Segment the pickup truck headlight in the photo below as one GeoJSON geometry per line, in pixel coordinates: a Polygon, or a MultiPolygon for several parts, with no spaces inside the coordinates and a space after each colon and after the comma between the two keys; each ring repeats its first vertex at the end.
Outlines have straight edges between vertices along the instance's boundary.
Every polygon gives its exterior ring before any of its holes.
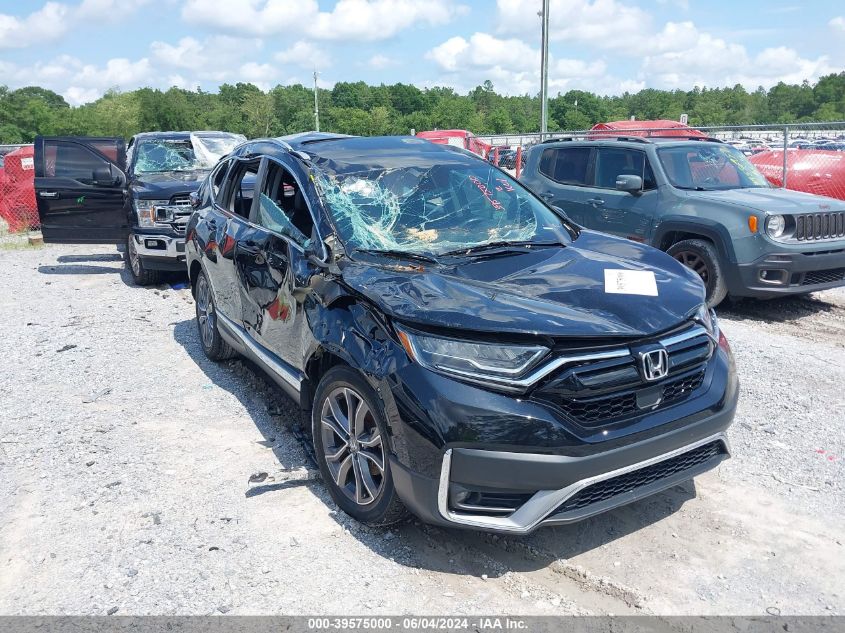
{"type": "Polygon", "coordinates": [[[402,329],[398,329],[400,340],[411,358],[427,369],[441,373],[453,375],[484,384],[505,385],[519,377],[536,365],[539,360],[548,353],[549,349],[543,346],[509,345],[481,343],[451,339],[412,332],[402,329]]]}
{"type": "Polygon", "coordinates": [[[771,215],[766,222],[766,230],[769,237],[776,239],[780,238],[784,235],[786,228],[786,221],[783,215],[771,215]]]}
{"type": "Polygon", "coordinates": [[[155,207],[166,206],[170,204],[170,200],[152,200],[134,199],[134,205],[138,219],[139,226],[144,227],[151,227],[155,225],[156,219],[156,215],[155,207]]]}

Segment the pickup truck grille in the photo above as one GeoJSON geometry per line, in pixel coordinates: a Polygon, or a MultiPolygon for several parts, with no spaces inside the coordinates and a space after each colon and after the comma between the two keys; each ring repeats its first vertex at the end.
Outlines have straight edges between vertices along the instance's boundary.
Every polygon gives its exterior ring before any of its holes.
{"type": "Polygon", "coordinates": [[[697,326],[680,337],[667,337],[660,341],[667,351],[669,362],[669,373],[663,380],[650,382],[643,379],[634,352],[616,358],[587,361],[565,369],[552,376],[551,380],[537,388],[532,395],[535,400],[552,406],[572,421],[585,428],[596,429],[621,422],[677,404],[689,397],[704,384],[707,363],[716,347],[701,327],[697,326]]]}
{"type": "Polygon", "coordinates": [[[834,212],[830,213],[824,213],[801,215],[795,217],[796,227],[794,238],[799,241],[807,241],[845,237],[845,212],[834,212]]]}
{"type": "Polygon", "coordinates": [[[192,211],[190,204],[190,193],[180,193],[171,197],[170,202],[166,207],[157,207],[157,214],[156,225],[163,227],[168,227],[180,235],[185,233],[185,228],[192,211]],[[165,219],[173,217],[172,222],[165,219]]]}

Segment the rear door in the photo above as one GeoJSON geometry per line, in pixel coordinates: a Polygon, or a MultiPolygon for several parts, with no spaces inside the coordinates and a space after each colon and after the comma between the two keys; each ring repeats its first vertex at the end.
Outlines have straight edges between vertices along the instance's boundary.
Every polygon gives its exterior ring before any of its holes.
{"type": "Polygon", "coordinates": [[[47,137],[38,136],[35,141],[35,192],[44,241],[51,243],[124,243],[129,233],[129,209],[126,173],[125,141],[121,138],[47,137]]]}
{"type": "Polygon", "coordinates": [[[544,148],[539,159],[538,172],[530,181],[523,176],[524,182],[549,204],[561,208],[570,219],[580,225],[592,228],[587,222],[590,218],[588,199],[590,195],[586,187],[589,181],[593,150],[589,147],[582,146],[568,147],[553,147],[544,148]]]}
{"type": "Polygon", "coordinates": [[[586,226],[641,242],[649,238],[652,224],[652,219],[658,206],[659,193],[653,173],[645,152],[639,150],[621,147],[598,147],[594,159],[594,174],[592,186],[587,189],[590,193],[590,218],[586,226]],[[643,178],[643,190],[632,193],[616,189],[616,178],[621,175],[635,175],[643,178]]]}

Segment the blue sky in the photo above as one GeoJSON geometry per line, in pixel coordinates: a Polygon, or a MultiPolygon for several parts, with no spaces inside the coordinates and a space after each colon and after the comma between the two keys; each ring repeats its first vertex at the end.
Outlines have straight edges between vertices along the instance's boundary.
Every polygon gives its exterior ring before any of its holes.
{"type": "MultiPolygon", "coordinates": [[[[59,92],[73,105],[96,99],[108,88],[132,89],[141,86],[215,89],[222,82],[250,81],[265,89],[280,83],[309,83],[315,65],[320,72],[320,84],[329,87],[338,81],[404,82],[426,87],[445,84],[464,92],[490,78],[498,91],[510,94],[537,93],[539,78],[540,0],[83,0],[54,1],[0,0],[0,83],[15,87],[38,84],[59,92]]],[[[609,95],[648,87],[689,89],[695,85],[714,87],[740,83],[751,89],[783,81],[795,82],[845,70],[845,3],[816,0],[551,0],[551,94],[579,88],[609,95]]]]}

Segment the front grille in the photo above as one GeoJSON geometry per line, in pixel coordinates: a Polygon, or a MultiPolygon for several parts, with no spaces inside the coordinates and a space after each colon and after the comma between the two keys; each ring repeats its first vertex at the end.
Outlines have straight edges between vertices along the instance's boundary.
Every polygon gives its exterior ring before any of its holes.
{"type": "Polygon", "coordinates": [[[533,392],[533,399],[553,406],[574,422],[586,428],[592,429],[620,422],[682,401],[703,385],[706,365],[715,347],[701,328],[699,333],[694,332],[692,337],[670,336],[660,341],[666,349],[669,360],[669,375],[661,381],[649,382],[642,377],[638,363],[636,352],[646,341],[631,346],[627,353],[617,357],[588,360],[563,369],[533,392]]]}
{"type": "Polygon", "coordinates": [[[610,420],[616,422],[647,411],[654,411],[662,406],[679,402],[687,397],[704,382],[705,371],[701,371],[662,383],[657,383],[662,389],[662,396],[658,399],[651,400],[649,406],[641,407],[638,403],[637,392],[649,392],[655,387],[651,386],[608,397],[587,399],[571,399],[561,398],[556,404],[568,416],[584,426],[589,427],[595,423],[610,420]]]}
{"type": "Polygon", "coordinates": [[[833,269],[818,271],[814,271],[806,273],[801,283],[802,286],[806,286],[820,284],[831,283],[845,280],[845,268],[836,268],[838,269],[833,269]]]}
{"type": "Polygon", "coordinates": [[[823,213],[814,214],[800,215],[795,217],[796,227],[794,238],[799,241],[807,241],[836,238],[845,237],[845,211],[841,212],[823,213]]]}
{"type": "Polygon", "coordinates": [[[171,199],[171,204],[175,206],[190,206],[190,194],[175,194],[171,199]]]}
{"type": "Polygon", "coordinates": [[[717,440],[667,460],[587,486],[568,499],[556,509],[555,514],[574,511],[608,500],[620,495],[639,489],[682,472],[690,470],[720,456],[728,455],[722,441],[717,440]]]}

